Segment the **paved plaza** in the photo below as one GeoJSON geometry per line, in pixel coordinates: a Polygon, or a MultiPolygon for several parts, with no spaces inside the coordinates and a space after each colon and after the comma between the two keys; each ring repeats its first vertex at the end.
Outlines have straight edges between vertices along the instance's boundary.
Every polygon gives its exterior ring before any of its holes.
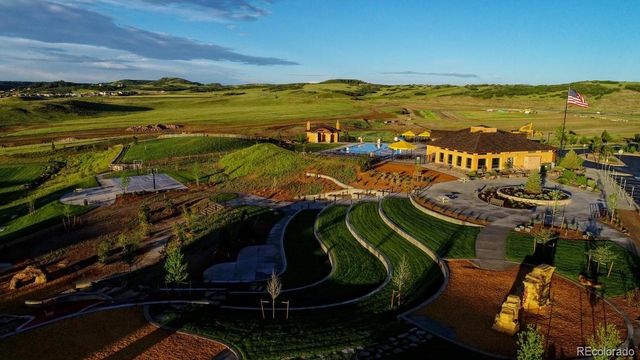
{"type": "Polygon", "coordinates": [[[126,192],[122,187],[120,178],[107,178],[104,174],[96,177],[101,186],[97,187],[82,189],[78,189],[61,197],[60,201],[65,204],[78,205],[89,205],[102,206],[109,205],[114,203],[118,194],[129,193],[135,193],[187,189],[187,187],[166,174],[161,173],[153,175],[130,176],[126,192]]]}

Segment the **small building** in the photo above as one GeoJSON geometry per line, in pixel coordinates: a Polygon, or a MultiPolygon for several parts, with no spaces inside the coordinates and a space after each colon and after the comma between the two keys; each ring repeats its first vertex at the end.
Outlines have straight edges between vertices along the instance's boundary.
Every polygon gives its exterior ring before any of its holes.
{"type": "Polygon", "coordinates": [[[313,128],[312,129],[311,124],[308,120],[306,127],[306,135],[308,143],[335,143],[339,142],[340,125],[339,121],[336,121],[336,126],[334,127],[329,126],[325,125],[319,125],[313,128]]]}
{"type": "Polygon", "coordinates": [[[444,134],[443,136],[429,143],[426,150],[426,156],[428,161],[438,164],[442,164],[469,171],[483,171],[513,169],[532,170],[540,169],[541,165],[554,163],[556,159],[555,148],[526,138],[526,134],[515,134],[492,127],[482,126],[475,126],[469,128],[444,134]]]}

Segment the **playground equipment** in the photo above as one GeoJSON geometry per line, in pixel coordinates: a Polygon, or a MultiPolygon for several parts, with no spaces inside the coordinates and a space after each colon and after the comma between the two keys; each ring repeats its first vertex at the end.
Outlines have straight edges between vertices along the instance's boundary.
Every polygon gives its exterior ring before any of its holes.
{"type": "Polygon", "coordinates": [[[536,267],[528,274],[526,276],[523,282],[524,291],[523,292],[523,308],[527,310],[536,310],[542,308],[550,303],[550,295],[551,279],[556,267],[545,264],[543,264],[536,267]]]}
{"type": "Polygon", "coordinates": [[[492,329],[512,336],[519,330],[519,319],[520,297],[516,295],[509,295],[501,307],[501,311],[495,316],[492,329]]]}

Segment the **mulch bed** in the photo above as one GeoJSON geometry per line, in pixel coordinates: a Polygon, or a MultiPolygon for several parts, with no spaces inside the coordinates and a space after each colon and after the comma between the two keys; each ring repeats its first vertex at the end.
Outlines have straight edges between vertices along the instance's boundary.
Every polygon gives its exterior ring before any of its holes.
{"type": "MultiPolygon", "coordinates": [[[[492,271],[475,268],[472,264],[466,261],[448,261],[451,272],[451,278],[446,290],[437,300],[418,311],[419,315],[425,315],[454,331],[457,340],[492,353],[515,357],[517,348],[516,338],[492,330],[493,321],[507,295],[521,286],[522,281],[518,280],[532,269],[528,266],[516,267],[506,271],[492,271]]],[[[528,313],[521,310],[521,330],[528,324],[534,324],[546,338],[547,358],[570,358],[576,356],[576,347],[585,345],[587,339],[593,334],[597,323],[614,323],[622,336],[626,338],[626,328],[623,318],[610,306],[599,300],[593,301],[585,289],[555,274],[552,280],[552,304],[539,313],[528,313]]]]}
{"type": "Polygon", "coordinates": [[[203,339],[158,328],[146,322],[139,307],[129,309],[105,311],[63,321],[36,329],[0,341],[0,354],[9,359],[20,359],[24,360],[35,359],[61,360],[74,359],[127,359],[154,360],[161,359],[184,360],[211,359],[226,349],[223,345],[212,340],[203,339]]]}

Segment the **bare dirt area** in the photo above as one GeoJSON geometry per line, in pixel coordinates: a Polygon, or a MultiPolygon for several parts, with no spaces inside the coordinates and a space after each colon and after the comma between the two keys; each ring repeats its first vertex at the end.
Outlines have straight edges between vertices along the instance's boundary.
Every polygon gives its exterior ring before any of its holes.
{"type": "Polygon", "coordinates": [[[2,260],[13,263],[13,269],[0,275],[0,310],[16,310],[25,300],[45,298],[74,287],[75,282],[81,280],[97,280],[105,277],[128,272],[131,268],[120,257],[119,250],[115,244],[105,264],[98,262],[97,250],[98,244],[106,238],[114,242],[116,238],[121,232],[133,237],[139,229],[138,218],[141,207],[145,204],[149,207],[150,217],[149,235],[142,238],[132,268],[136,269],[151,265],[159,261],[167,239],[170,235],[173,224],[182,220],[181,209],[183,205],[196,210],[209,202],[208,197],[213,193],[208,189],[193,189],[195,190],[169,192],[149,195],[129,195],[118,199],[114,205],[97,208],[78,218],[74,229],[66,229],[60,224],[23,238],[3,250],[2,260]],[[8,285],[14,274],[30,265],[34,265],[45,272],[48,281],[42,285],[27,284],[15,290],[9,290],[8,285]]]}
{"type": "Polygon", "coordinates": [[[244,180],[247,184],[246,188],[240,189],[228,189],[231,190],[237,190],[269,199],[280,201],[285,201],[294,200],[298,196],[309,194],[318,194],[341,189],[335,183],[321,178],[309,177],[302,173],[286,180],[286,182],[281,183],[276,186],[271,186],[260,188],[255,187],[250,178],[244,180]]]}
{"type": "Polygon", "coordinates": [[[58,322],[11,337],[0,342],[0,352],[6,360],[17,359],[24,360],[39,359],[60,360],[77,359],[125,359],[154,360],[161,359],[184,360],[210,359],[228,349],[223,345],[214,341],[157,328],[146,321],[140,308],[104,311],[58,322]]]}
{"type": "MultiPolygon", "coordinates": [[[[419,315],[425,315],[434,320],[445,329],[451,330],[457,340],[486,351],[507,356],[515,356],[517,348],[516,338],[492,330],[494,317],[499,311],[502,303],[509,293],[519,293],[522,276],[531,270],[529,266],[518,267],[505,271],[492,271],[475,268],[472,264],[466,261],[448,261],[451,276],[448,286],[440,298],[418,311],[419,315]]],[[[614,323],[622,336],[626,338],[626,328],[623,318],[609,305],[602,301],[591,298],[585,289],[555,274],[552,280],[551,290],[552,304],[538,313],[520,312],[520,329],[530,324],[536,325],[546,339],[547,358],[570,358],[576,356],[576,347],[585,345],[588,338],[593,334],[598,323],[614,323]]]]}
{"type": "Polygon", "coordinates": [[[375,190],[385,190],[390,189],[393,191],[406,191],[416,186],[423,187],[432,184],[443,182],[457,180],[453,176],[432,170],[419,167],[416,173],[416,166],[412,164],[395,162],[387,162],[375,167],[374,169],[364,172],[358,173],[358,180],[350,185],[360,188],[375,190]]]}

